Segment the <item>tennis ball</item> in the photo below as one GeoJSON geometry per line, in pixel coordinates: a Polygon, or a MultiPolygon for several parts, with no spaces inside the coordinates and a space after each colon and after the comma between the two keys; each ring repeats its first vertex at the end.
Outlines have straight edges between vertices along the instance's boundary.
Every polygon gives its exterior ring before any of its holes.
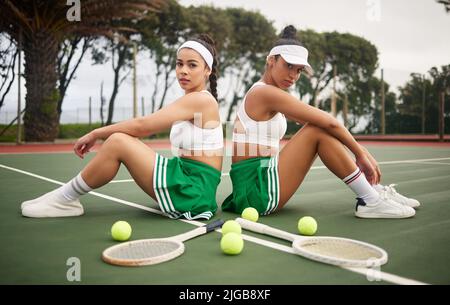
{"type": "Polygon", "coordinates": [[[240,254],[244,246],[244,242],[242,236],[239,234],[234,232],[230,232],[222,236],[220,244],[221,248],[222,251],[226,254],[231,255],[235,255],[240,254]]]}
{"type": "Polygon", "coordinates": [[[316,233],[317,229],[317,224],[316,220],[313,217],[307,216],[300,218],[298,222],[298,229],[300,234],[305,235],[313,235],[316,233]]]}
{"type": "Polygon", "coordinates": [[[221,229],[222,231],[222,235],[226,235],[228,233],[233,232],[241,235],[242,231],[240,224],[234,220],[228,220],[223,224],[221,229]]]}
{"type": "Polygon", "coordinates": [[[116,221],[111,228],[111,234],[114,240],[121,241],[125,241],[129,239],[131,235],[132,231],[132,229],[129,223],[125,221],[116,221]]]}
{"type": "Polygon", "coordinates": [[[257,222],[259,217],[259,213],[258,212],[255,208],[249,207],[244,209],[241,215],[242,218],[255,222],[257,222]]]}

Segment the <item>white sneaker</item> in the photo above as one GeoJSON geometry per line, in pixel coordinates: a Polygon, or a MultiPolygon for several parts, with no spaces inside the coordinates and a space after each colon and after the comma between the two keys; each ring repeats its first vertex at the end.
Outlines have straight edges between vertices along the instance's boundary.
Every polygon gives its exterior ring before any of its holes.
{"type": "Polygon", "coordinates": [[[60,203],[57,197],[54,192],[51,192],[33,200],[27,201],[22,203],[22,215],[28,217],[36,218],[57,217],[65,217],[78,216],[83,215],[84,211],[83,207],[78,199],[73,201],[68,202],[60,203]]]}
{"type": "Polygon", "coordinates": [[[414,208],[416,208],[420,206],[420,202],[415,199],[409,198],[406,197],[397,192],[395,188],[396,184],[391,184],[388,186],[382,186],[382,190],[377,190],[380,194],[385,193],[386,193],[387,197],[388,198],[404,205],[414,208]]]}
{"type": "Polygon", "coordinates": [[[42,201],[47,197],[51,195],[52,193],[56,191],[56,190],[52,191],[51,191],[47,193],[46,193],[39,197],[31,200],[25,201],[21,203],[21,210],[26,206],[30,204],[33,204],[42,201]]]}
{"type": "Polygon", "coordinates": [[[415,210],[409,206],[399,203],[388,198],[387,195],[380,195],[379,200],[373,205],[367,205],[361,198],[357,198],[357,202],[356,207],[355,216],[361,218],[407,218],[411,217],[415,215],[415,210]]]}

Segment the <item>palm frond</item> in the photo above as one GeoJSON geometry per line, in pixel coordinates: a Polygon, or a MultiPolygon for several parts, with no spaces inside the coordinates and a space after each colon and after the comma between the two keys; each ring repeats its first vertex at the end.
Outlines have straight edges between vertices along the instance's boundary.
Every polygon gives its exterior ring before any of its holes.
{"type": "MultiPolygon", "coordinates": [[[[81,1],[81,21],[70,22],[67,18],[66,13],[70,7],[66,5],[66,1],[56,0],[23,0],[19,1],[5,0],[0,0],[0,31],[6,31],[8,32],[22,30],[26,36],[31,36],[35,33],[44,31],[55,36],[58,40],[62,40],[66,35],[77,34],[81,34],[90,36],[90,30],[93,36],[99,33],[99,28],[105,29],[109,27],[108,33],[115,30],[115,21],[124,20],[138,20],[146,17],[149,12],[156,12],[162,9],[166,4],[167,0],[89,0],[81,1]]],[[[122,31],[125,29],[117,29],[122,31]]]]}

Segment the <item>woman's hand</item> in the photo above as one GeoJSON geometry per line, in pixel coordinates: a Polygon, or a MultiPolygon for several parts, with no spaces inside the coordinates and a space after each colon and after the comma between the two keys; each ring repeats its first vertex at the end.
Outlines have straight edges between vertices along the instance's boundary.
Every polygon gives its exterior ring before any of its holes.
{"type": "Polygon", "coordinates": [[[356,162],[357,164],[366,176],[367,179],[369,183],[373,185],[375,184],[379,184],[381,179],[381,171],[376,160],[375,159],[365,147],[361,146],[362,150],[364,151],[364,155],[361,156],[356,158],[356,162]]]}
{"type": "Polygon", "coordinates": [[[97,139],[92,132],[91,132],[87,134],[78,139],[74,146],[74,151],[76,155],[83,159],[85,154],[89,152],[91,148],[95,145],[97,139]]]}
{"type": "Polygon", "coordinates": [[[375,169],[376,175],[375,183],[373,184],[379,184],[381,180],[381,171],[379,167],[377,162],[373,156],[367,151],[367,156],[372,165],[375,169]]]}

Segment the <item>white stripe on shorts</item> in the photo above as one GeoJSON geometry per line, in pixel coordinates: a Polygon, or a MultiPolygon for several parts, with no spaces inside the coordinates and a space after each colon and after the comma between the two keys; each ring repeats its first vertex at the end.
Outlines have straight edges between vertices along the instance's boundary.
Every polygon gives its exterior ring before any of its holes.
{"type": "Polygon", "coordinates": [[[167,159],[163,157],[156,153],[154,173],[154,189],[157,200],[161,210],[170,218],[178,218],[179,214],[174,209],[168,192],[166,187],[166,175],[165,177],[167,166],[167,159]]]}
{"type": "Polygon", "coordinates": [[[265,210],[264,215],[267,215],[271,213],[278,207],[279,197],[279,179],[277,167],[278,163],[278,155],[275,155],[277,156],[271,158],[269,162],[268,177],[268,194],[269,198],[266,211],[265,210]]]}

